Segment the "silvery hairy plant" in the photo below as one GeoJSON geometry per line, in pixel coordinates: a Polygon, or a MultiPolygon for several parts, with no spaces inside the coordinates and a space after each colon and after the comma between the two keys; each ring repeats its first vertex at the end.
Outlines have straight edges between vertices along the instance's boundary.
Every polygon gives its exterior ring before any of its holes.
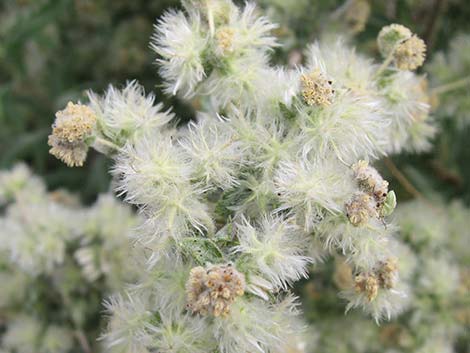
{"type": "Polygon", "coordinates": [[[131,209],[109,194],[100,195],[96,203],[87,208],[81,205],[78,198],[63,190],[48,192],[44,183],[23,164],[18,164],[10,170],[0,172],[0,281],[2,285],[0,292],[0,352],[17,353],[67,353],[80,351],[87,353],[99,350],[102,345],[97,341],[104,322],[99,317],[103,300],[112,294],[124,290],[125,283],[136,278],[134,261],[130,259],[131,245],[128,235],[137,223],[137,218],[131,209]]]}
{"type": "Polygon", "coordinates": [[[240,353],[302,351],[303,324],[297,299],[290,290],[295,282],[308,276],[311,266],[332,255],[341,255],[351,271],[349,285],[339,294],[347,301],[346,311],[359,307],[378,321],[394,317],[409,306],[408,283],[399,279],[401,244],[394,236],[396,228],[388,219],[397,204],[395,194],[373,165],[374,161],[391,153],[427,151],[436,130],[431,117],[426,78],[413,72],[425,59],[425,43],[407,28],[395,23],[380,30],[377,43],[384,60],[379,63],[360,54],[341,39],[314,42],[305,49],[305,64],[292,68],[271,65],[270,56],[280,44],[272,34],[276,27],[250,3],[238,8],[231,0],[185,0],[181,11],[170,10],[157,22],[151,44],[166,93],[191,102],[197,112],[188,124],[177,124],[173,113],[162,106],[134,80],[121,89],[111,86],[102,96],[89,91],[87,103],[70,103],[57,114],[49,140],[50,152],[70,166],[82,166],[90,147],[112,158],[115,190],[126,202],[139,208],[143,220],[134,233],[135,256],[142,265],[136,280],[124,294],[113,296],[105,303],[111,320],[103,339],[114,352],[240,353]]]}

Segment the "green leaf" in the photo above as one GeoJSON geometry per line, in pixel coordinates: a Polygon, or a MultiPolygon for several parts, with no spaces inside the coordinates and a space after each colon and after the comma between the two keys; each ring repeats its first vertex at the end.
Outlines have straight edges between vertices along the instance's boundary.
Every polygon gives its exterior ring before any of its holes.
{"type": "Polygon", "coordinates": [[[396,207],[397,204],[395,192],[392,190],[393,191],[389,191],[387,195],[383,205],[380,211],[380,216],[385,217],[391,215],[396,207]]]}

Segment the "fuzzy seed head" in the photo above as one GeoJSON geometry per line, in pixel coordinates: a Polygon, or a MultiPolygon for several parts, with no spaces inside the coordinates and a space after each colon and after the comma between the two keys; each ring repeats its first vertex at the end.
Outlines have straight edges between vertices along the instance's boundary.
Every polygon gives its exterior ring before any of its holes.
{"type": "Polygon", "coordinates": [[[377,217],[377,211],[375,205],[376,204],[374,198],[368,194],[363,192],[356,192],[353,196],[345,205],[347,217],[354,226],[363,226],[367,224],[372,217],[377,217]]]}
{"type": "Polygon", "coordinates": [[[198,313],[202,315],[213,315],[214,317],[227,316],[230,312],[230,307],[236,298],[244,294],[245,284],[245,280],[244,275],[237,271],[231,264],[223,265],[211,266],[207,269],[200,266],[194,268],[190,271],[190,275],[186,285],[187,301],[187,307],[194,313],[198,313]]]}
{"type": "Polygon", "coordinates": [[[400,44],[399,44],[394,54],[395,63],[398,68],[402,70],[414,70],[423,65],[426,55],[426,46],[423,40],[415,35],[400,44]]]}
{"type": "Polygon", "coordinates": [[[329,106],[332,102],[334,94],[334,91],[332,87],[332,81],[327,79],[321,71],[317,69],[310,73],[301,76],[301,81],[302,89],[301,93],[305,101],[310,107],[315,105],[324,107],[329,106]]]}
{"type": "Polygon", "coordinates": [[[70,166],[82,166],[86,158],[88,147],[85,140],[92,135],[96,122],[96,115],[90,108],[84,105],[69,102],[65,109],[56,113],[56,119],[53,125],[53,130],[51,135],[49,135],[48,142],[49,146],[51,146],[50,153],[70,166]]]}
{"type": "Polygon", "coordinates": [[[361,273],[355,277],[355,289],[357,293],[364,293],[367,297],[368,301],[371,302],[377,297],[379,286],[379,281],[377,277],[373,274],[367,274],[361,273]]]}

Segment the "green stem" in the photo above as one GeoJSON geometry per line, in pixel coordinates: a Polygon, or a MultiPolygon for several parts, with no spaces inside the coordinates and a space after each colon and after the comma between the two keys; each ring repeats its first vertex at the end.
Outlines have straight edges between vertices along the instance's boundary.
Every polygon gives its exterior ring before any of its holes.
{"type": "Polygon", "coordinates": [[[459,89],[468,85],[469,89],[470,87],[470,76],[468,76],[450,83],[439,86],[432,89],[431,92],[433,94],[441,94],[446,93],[453,90],[459,89]]]}
{"type": "Polygon", "coordinates": [[[98,137],[94,140],[97,141],[99,144],[104,145],[114,150],[118,151],[122,148],[121,147],[117,145],[112,142],[99,137],[98,137]]]}
{"type": "Polygon", "coordinates": [[[394,53],[398,45],[395,45],[385,60],[375,73],[374,78],[376,78],[389,66],[392,61],[394,57],[394,53]]]}

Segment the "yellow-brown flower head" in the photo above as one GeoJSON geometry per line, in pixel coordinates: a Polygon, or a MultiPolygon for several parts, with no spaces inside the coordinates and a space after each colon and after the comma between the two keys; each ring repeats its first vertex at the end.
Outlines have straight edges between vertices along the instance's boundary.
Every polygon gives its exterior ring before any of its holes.
{"type": "Polygon", "coordinates": [[[345,204],[346,214],[350,222],[355,226],[362,226],[368,223],[370,218],[379,216],[378,215],[376,207],[376,203],[373,197],[366,193],[362,192],[358,192],[353,195],[353,197],[345,204]]]}
{"type": "Polygon", "coordinates": [[[357,293],[364,293],[369,301],[370,302],[374,300],[377,297],[379,289],[391,289],[395,287],[398,280],[398,268],[396,259],[390,258],[383,262],[382,262],[370,272],[366,273],[362,272],[355,276],[354,281],[354,288],[357,293]]]}
{"type": "Polygon", "coordinates": [[[355,278],[355,289],[357,293],[364,293],[367,297],[368,301],[371,302],[377,297],[379,286],[379,281],[375,275],[376,274],[369,274],[359,273],[355,278]]]}
{"type": "Polygon", "coordinates": [[[331,104],[334,96],[334,90],[332,87],[332,81],[327,79],[321,71],[317,69],[308,74],[301,75],[301,93],[306,103],[310,106],[318,105],[319,106],[327,106],[331,104]]]}
{"type": "Polygon", "coordinates": [[[245,284],[245,280],[244,275],[237,271],[230,263],[226,265],[217,265],[206,268],[199,266],[192,269],[188,280],[186,284],[187,304],[188,309],[194,313],[198,313],[202,315],[227,316],[230,312],[230,307],[236,298],[244,294],[245,284]]]}
{"type": "Polygon", "coordinates": [[[52,133],[48,139],[48,143],[51,148],[49,152],[56,157],[64,162],[69,166],[82,166],[86,158],[88,147],[85,140],[92,135],[96,122],[96,115],[90,108],[84,105],[69,102],[65,109],[56,113],[56,119],[53,125],[52,133]]]}
{"type": "Polygon", "coordinates": [[[394,288],[398,279],[398,271],[397,260],[394,258],[390,258],[381,264],[381,266],[378,271],[378,277],[381,288],[389,289],[394,288]]]}
{"type": "Polygon", "coordinates": [[[360,187],[366,192],[373,196],[374,196],[376,202],[380,204],[384,202],[386,197],[388,193],[388,187],[389,183],[385,180],[381,176],[376,169],[370,166],[367,161],[361,160],[353,165],[352,168],[355,177],[358,182],[360,187]]]}
{"type": "Polygon", "coordinates": [[[421,66],[424,62],[426,55],[426,46],[423,40],[415,35],[399,44],[394,53],[394,57],[395,63],[397,67],[402,70],[414,70],[421,66]]]}

